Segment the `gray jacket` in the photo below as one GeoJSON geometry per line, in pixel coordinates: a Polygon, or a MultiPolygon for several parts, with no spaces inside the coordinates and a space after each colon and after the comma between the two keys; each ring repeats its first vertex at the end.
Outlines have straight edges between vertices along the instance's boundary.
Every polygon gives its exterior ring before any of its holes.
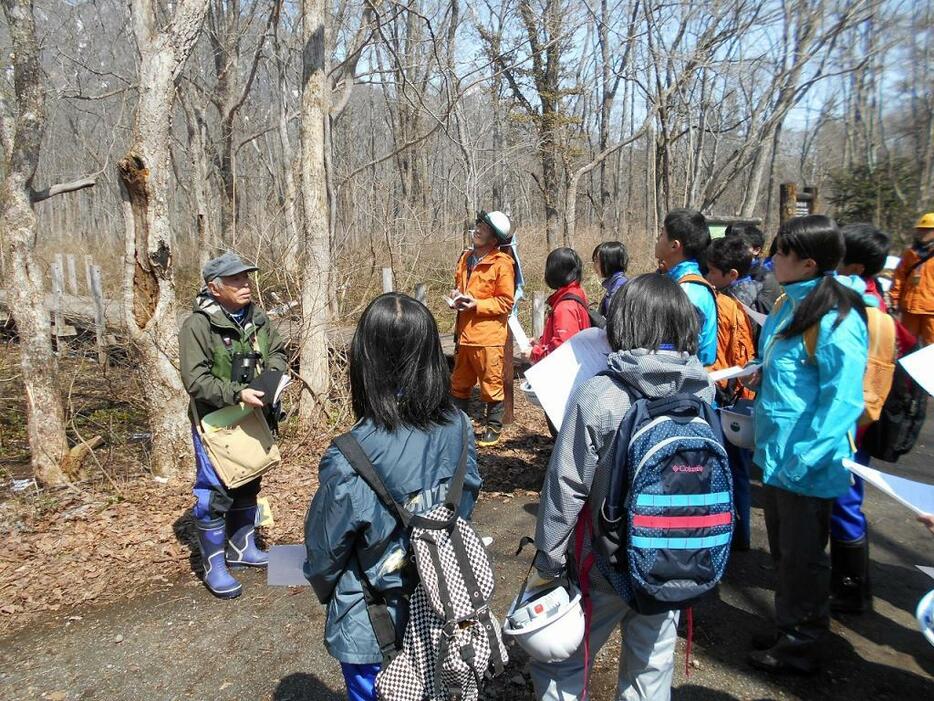
{"type": "Polygon", "coordinates": [[[535,540],[537,548],[535,565],[541,575],[548,578],[559,576],[565,568],[567,551],[582,508],[589,501],[595,511],[603,501],[608,487],[609,471],[615,460],[614,441],[617,429],[632,402],[633,387],[644,398],[659,398],[678,393],[693,393],[708,403],[714,400],[714,386],[697,357],[671,351],[652,352],[639,349],[613,353],[608,356],[608,368],[615,376],[596,376],[580,386],[563,421],[546,473],[539,506],[535,540]]]}
{"type": "MultiPolygon", "coordinates": [[[[409,549],[408,538],[396,516],[385,507],[366,483],[351,467],[340,451],[332,445],[323,456],[319,470],[319,485],[305,520],[306,575],[319,601],[327,606],[325,645],[329,653],[342,663],[373,664],[381,662],[381,655],[364,602],[361,567],[373,589],[381,591],[414,585],[403,572],[403,557],[409,549]]],[[[466,417],[457,411],[457,419],[429,430],[401,429],[391,433],[378,428],[368,420],[357,422],[352,432],[395,500],[414,513],[422,513],[442,502],[459,460],[466,417]]],[[[461,516],[467,518],[472,511],[481,483],[477,467],[473,432],[468,425],[468,463],[460,509],[461,516]]],[[[407,604],[397,600],[388,602],[398,631],[407,618],[407,604]]]]}

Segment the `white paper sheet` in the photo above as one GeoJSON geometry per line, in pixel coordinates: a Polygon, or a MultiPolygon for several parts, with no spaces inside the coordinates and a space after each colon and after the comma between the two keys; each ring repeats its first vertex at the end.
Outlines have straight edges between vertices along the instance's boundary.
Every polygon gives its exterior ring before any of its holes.
{"type": "Polygon", "coordinates": [[[920,385],[930,394],[934,395],[934,345],[928,345],[922,349],[901,358],[899,361],[903,367],[914,379],[920,385]]]}
{"type": "Polygon", "coordinates": [[[843,466],[913,511],[920,515],[934,513],[934,485],[909,480],[876,470],[856,463],[850,460],[844,459],[843,466]]]}
{"type": "Polygon", "coordinates": [[[930,567],[926,566],[916,565],[916,568],[933,579],[934,579],[934,567],[930,567]]]}
{"type": "Polygon", "coordinates": [[[756,364],[749,364],[744,367],[734,366],[709,373],[710,379],[715,382],[736,378],[740,378],[750,376],[760,369],[762,365],[756,364]]]}
{"type": "Polygon", "coordinates": [[[764,325],[767,315],[756,311],[741,302],[739,303],[751,320],[761,327],[764,325]]]}
{"type": "Polygon", "coordinates": [[[511,330],[514,342],[517,344],[521,351],[526,352],[532,347],[529,339],[516,316],[510,314],[508,321],[509,329],[511,330]]]}
{"type": "Polygon", "coordinates": [[[901,260],[899,256],[891,256],[891,255],[886,258],[884,269],[887,270],[895,270],[898,266],[901,260]]]}
{"type": "Polygon", "coordinates": [[[303,572],[303,568],[307,555],[305,545],[278,545],[269,548],[269,560],[267,568],[267,586],[310,586],[303,572]]]}
{"type": "Polygon", "coordinates": [[[535,392],[544,410],[556,428],[560,429],[569,401],[578,386],[598,373],[607,369],[607,360],[610,350],[604,329],[588,328],[576,334],[539,362],[526,371],[525,376],[535,392]]]}

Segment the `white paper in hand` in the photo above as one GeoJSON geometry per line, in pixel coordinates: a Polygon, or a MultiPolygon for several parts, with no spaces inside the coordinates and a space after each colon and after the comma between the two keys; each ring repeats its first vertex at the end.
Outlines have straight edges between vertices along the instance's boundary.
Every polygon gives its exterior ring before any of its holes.
{"type": "Polygon", "coordinates": [[[922,349],[901,358],[899,361],[905,370],[926,391],[930,394],[934,395],[934,345],[928,345],[922,349]]]}
{"type": "Polygon", "coordinates": [[[607,369],[607,356],[611,352],[604,329],[588,328],[576,334],[539,362],[526,371],[525,376],[538,398],[544,410],[556,428],[560,430],[568,404],[578,386],[598,373],[607,369]]]}
{"type": "Polygon", "coordinates": [[[751,375],[761,369],[761,365],[752,363],[744,367],[734,366],[709,373],[709,377],[713,382],[717,382],[730,379],[746,377],[751,375]]]}
{"type": "Polygon", "coordinates": [[[902,478],[861,465],[850,460],[844,459],[843,466],[918,514],[929,514],[934,513],[934,485],[923,483],[902,478]]]}
{"type": "Polygon", "coordinates": [[[531,350],[531,345],[530,341],[516,316],[510,314],[508,321],[508,326],[512,333],[513,339],[523,353],[531,350]]]}
{"type": "Polygon", "coordinates": [[[740,301],[740,305],[751,320],[760,326],[764,326],[765,320],[767,319],[767,315],[756,311],[741,302],[740,301]]]}

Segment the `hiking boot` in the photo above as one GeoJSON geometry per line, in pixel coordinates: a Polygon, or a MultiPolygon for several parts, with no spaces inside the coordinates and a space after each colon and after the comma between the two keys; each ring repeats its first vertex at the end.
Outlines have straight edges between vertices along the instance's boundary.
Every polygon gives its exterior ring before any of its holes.
{"type": "Polygon", "coordinates": [[[486,405],[486,418],[484,430],[477,442],[479,446],[486,447],[495,445],[499,442],[502,429],[502,421],[505,410],[505,404],[502,400],[498,402],[488,402],[486,405]]]}
{"type": "Polygon", "coordinates": [[[470,399],[462,399],[459,397],[451,397],[451,404],[453,404],[455,409],[458,409],[466,414],[468,419],[470,418],[470,399]]]}
{"type": "Polygon", "coordinates": [[[819,663],[816,652],[816,641],[796,638],[784,633],[773,646],[767,649],[751,652],[746,659],[753,668],[770,673],[786,673],[808,675],[816,673],[819,669],[819,663]]]}
{"type": "Polygon", "coordinates": [[[869,562],[868,539],[865,535],[861,540],[848,543],[831,539],[831,561],[832,565],[830,606],[832,612],[858,614],[872,610],[872,600],[869,576],[869,562]]]}
{"type": "Polygon", "coordinates": [[[224,517],[214,520],[197,522],[197,533],[204,571],[203,582],[210,592],[219,598],[228,599],[238,597],[242,592],[242,585],[229,573],[225,559],[224,548],[226,537],[226,529],[224,517]]]}
{"type": "Polygon", "coordinates": [[[268,563],[268,553],[258,547],[256,543],[255,522],[257,507],[255,501],[249,505],[231,508],[226,517],[227,546],[226,553],[226,560],[229,565],[260,567],[266,567],[268,563]]]}
{"type": "Polygon", "coordinates": [[[760,632],[753,635],[751,641],[751,646],[753,649],[758,651],[767,650],[775,645],[779,641],[781,634],[776,631],[760,632]]]}

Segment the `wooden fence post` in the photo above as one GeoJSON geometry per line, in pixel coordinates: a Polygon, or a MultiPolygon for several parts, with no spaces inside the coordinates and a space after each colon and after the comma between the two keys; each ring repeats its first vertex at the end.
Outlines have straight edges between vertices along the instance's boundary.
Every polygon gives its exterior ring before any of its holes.
{"type": "Polygon", "coordinates": [[[415,288],[414,297],[415,299],[423,304],[425,304],[427,296],[427,287],[426,283],[418,283],[415,288]]]}
{"type": "Polygon", "coordinates": [[[104,299],[102,288],[102,279],[100,266],[94,265],[90,256],[85,256],[88,287],[94,303],[95,315],[95,335],[99,361],[102,366],[107,363],[107,355],[105,345],[106,325],[104,299]]]}
{"type": "Polygon", "coordinates": [[[394,292],[393,272],[391,268],[382,268],[382,281],[383,293],[394,292]]]}
{"type": "Polygon", "coordinates": [[[503,418],[504,425],[513,423],[514,418],[514,345],[512,331],[507,326],[507,338],[505,346],[503,368],[504,398],[505,408],[503,418]]]}
{"type": "Polygon", "coordinates": [[[796,183],[792,182],[780,183],[779,212],[779,221],[780,225],[796,215],[797,189],[796,183]]]}
{"type": "Polygon", "coordinates": [[[544,331],[545,305],[546,298],[544,292],[539,291],[534,293],[533,298],[533,340],[541,338],[544,331]]]}
{"type": "Polygon", "coordinates": [[[74,296],[78,296],[78,286],[76,270],[76,264],[75,255],[69,254],[65,257],[66,263],[66,267],[68,287],[70,294],[74,296]]]}

